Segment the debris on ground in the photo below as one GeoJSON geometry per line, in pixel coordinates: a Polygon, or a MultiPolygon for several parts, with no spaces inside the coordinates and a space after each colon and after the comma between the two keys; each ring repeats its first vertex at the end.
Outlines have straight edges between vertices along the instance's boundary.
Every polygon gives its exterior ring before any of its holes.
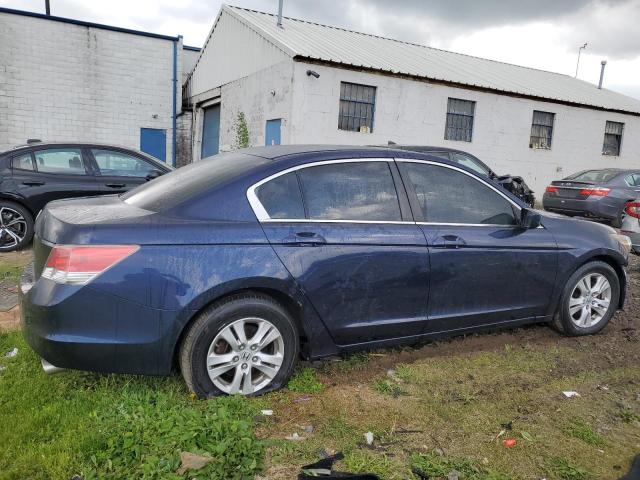
{"type": "Polygon", "coordinates": [[[304,396],[296,398],[293,401],[293,403],[298,403],[311,400],[311,397],[307,396],[304,396]]]}
{"type": "Polygon", "coordinates": [[[367,445],[372,445],[373,443],[374,438],[374,434],[370,431],[365,433],[364,434],[364,435],[367,445]]]}
{"type": "Polygon", "coordinates": [[[15,357],[18,353],[18,348],[13,348],[13,349],[6,353],[5,356],[6,358],[10,358],[15,357]]]}
{"type": "Polygon", "coordinates": [[[272,416],[273,414],[273,410],[269,410],[268,409],[264,410],[261,410],[261,414],[265,416],[272,416]]]}
{"type": "Polygon", "coordinates": [[[314,427],[311,425],[306,425],[302,427],[302,428],[305,433],[310,434],[314,432],[314,427]]]}
{"type": "Polygon", "coordinates": [[[452,470],[447,476],[447,480],[459,480],[461,473],[456,470],[452,470]]]}
{"type": "Polygon", "coordinates": [[[373,480],[380,480],[377,475],[370,473],[357,473],[339,472],[333,470],[333,463],[344,458],[343,453],[337,453],[337,454],[324,458],[312,464],[305,465],[298,476],[298,480],[309,480],[318,478],[333,479],[373,480]]]}
{"type": "Polygon", "coordinates": [[[511,448],[516,446],[517,442],[518,441],[514,438],[506,438],[504,439],[503,439],[502,443],[505,448],[511,448]]]}
{"type": "Polygon", "coordinates": [[[300,441],[305,439],[296,432],[294,432],[294,433],[284,438],[287,440],[296,441],[300,441]]]}
{"type": "Polygon", "coordinates": [[[189,470],[197,470],[201,469],[213,460],[213,458],[206,456],[197,455],[189,452],[180,452],[181,465],[176,472],[179,475],[183,475],[189,470]]]}
{"type": "Polygon", "coordinates": [[[566,398],[579,397],[581,396],[578,392],[574,391],[563,391],[562,393],[566,398]]]}
{"type": "Polygon", "coordinates": [[[597,390],[608,391],[609,389],[608,385],[602,385],[598,384],[596,387],[597,390]]]}

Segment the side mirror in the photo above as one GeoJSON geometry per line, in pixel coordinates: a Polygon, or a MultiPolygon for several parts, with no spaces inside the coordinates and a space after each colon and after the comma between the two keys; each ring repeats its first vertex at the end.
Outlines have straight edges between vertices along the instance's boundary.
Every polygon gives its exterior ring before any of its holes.
{"type": "Polygon", "coordinates": [[[148,181],[152,180],[162,175],[164,173],[158,170],[152,170],[147,174],[146,179],[148,181]]]}
{"type": "Polygon", "coordinates": [[[533,229],[538,228],[541,224],[541,215],[533,210],[527,209],[526,208],[521,210],[520,221],[520,226],[525,229],[533,229]]]}

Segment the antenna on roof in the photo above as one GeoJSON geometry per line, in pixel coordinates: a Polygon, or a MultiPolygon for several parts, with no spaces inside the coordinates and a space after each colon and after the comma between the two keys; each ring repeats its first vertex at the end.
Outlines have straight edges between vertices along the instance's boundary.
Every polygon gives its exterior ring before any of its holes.
{"type": "Polygon", "coordinates": [[[278,15],[277,25],[279,28],[283,28],[282,21],[283,4],[283,0],[279,0],[278,15]]]}
{"type": "Polygon", "coordinates": [[[581,51],[587,47],[588,43],[586,41],[579,49],[578,53],[578,57],[576,66],[576,70],[574,78],[577,78],[579,65],[581,51]]]}

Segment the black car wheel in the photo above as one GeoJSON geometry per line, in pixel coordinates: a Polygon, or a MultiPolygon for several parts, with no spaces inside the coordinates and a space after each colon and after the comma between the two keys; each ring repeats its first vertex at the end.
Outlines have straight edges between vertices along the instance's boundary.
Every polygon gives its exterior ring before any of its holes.
{"type": "Polygon", "coordinates": [[[613,316],[617,309],[620,293],[620,283],[616,271],[608,264],[597,260],[586,264],[581,267],[570,277],[565,286],[558,311],[554,320],[555,326],[564,333],[571,336],[579,336],[597,333],[604,328],[613,316]]]}
{"type": "Polygon", "coordinates": [[[34,223],[32,215],[26,208],[16,203],[8,201],[0,201],[0,251],[12,251],[21,249],[30,243],[32,239],[34,231],[34,223]]]}
{"type": "Polygon", "coordinates": [[[189,389],[200,397],[209,397],[227,394],[251,395],[264,393],[280,388],[291,376],[299,351],[299,341],[296,325],[286,309],[269,297],[258,294],[238,294],[212,305],[199,314],[189,329],[181,345],[179,361],[182,374],[189,389]]]}

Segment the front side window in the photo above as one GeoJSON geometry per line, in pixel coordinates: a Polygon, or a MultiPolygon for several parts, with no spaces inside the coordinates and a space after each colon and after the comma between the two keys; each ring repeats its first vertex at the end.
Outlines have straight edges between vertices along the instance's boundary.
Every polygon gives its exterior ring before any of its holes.
{"type": "Polygon", "coordinates": [[[31,153],[27,153],[13,157],[12,162],[12,168],[15,169],[33,171],[34,169],[31,153]]]}
{"type": "Polygon", "coordinates": [[[475,101],[461,100],[462,99],[448,98],[448,104],[445,133],[444,139],[449,140],[472,142],[473,123],[475,112],[475,101]]]}
{"type": "Polygon", "coordinates": [[[552,137],[555,113],[538,111],[534,110],[533,115],[530,139],[530,148],[539,149],[551,149],[552,137]]]}
{"type": "Polygon", "coordinates": [[[376,87],[345,82],[341,82],[340,91],[339,120],[338,129],[343,130],[354,131],[364,133],[371,133],[373,130],[373,123],[375,108],[376,87]]]}
{"type": "Polygon", "coordinates": [[[631,174],[626,177],[625,180],[628,186],[635,187],[636,187],[640,186],[640,174],[631,174]]]}
{"type": "Polygon", "coordinates": [[[398,198],[388,162],[355,162],[351,163],[338,163],[305,168],[297,170],[309,219],[316,220],[396,221],[402,221],[398,198]]]}
{"type": "Polygon", "coordinates": [[[447,167],[421,163],[403,162],[403,168],[417,196],[424,220],[430,223],[486,225],[516,225],[516,219],[510,202],[488,186],[471,176],[447,167]]]}
{"type": "Polygon", "coordinates": [[[102,149],[91,149],[92,152],[100,171],[101,175],[106,176],[118,176],[141,177],[147,177],[153,171],[158,169],[153,165],[143,160],[125,153],[117,151],[102,149]]]}
{"type": "Polygon", "coordinates": [[[34,153],[38,172],[48,173],[72,175],[86,175],[86,169],[80,149],[66,148],[53,149],[39,150],[34,153]]]}
{"type": "Polygon", "coordinates": [[[255,194],[271,219],[304,219],[305,215],[302,197],[295,171],[278,177],[256,188],[255,194]]]}
{"type": "Polygon", "coordinates": [[[606,121],[603,148],[603,155],[619,156],[620,155],[624,123],[610,121],[606,121]]]}

